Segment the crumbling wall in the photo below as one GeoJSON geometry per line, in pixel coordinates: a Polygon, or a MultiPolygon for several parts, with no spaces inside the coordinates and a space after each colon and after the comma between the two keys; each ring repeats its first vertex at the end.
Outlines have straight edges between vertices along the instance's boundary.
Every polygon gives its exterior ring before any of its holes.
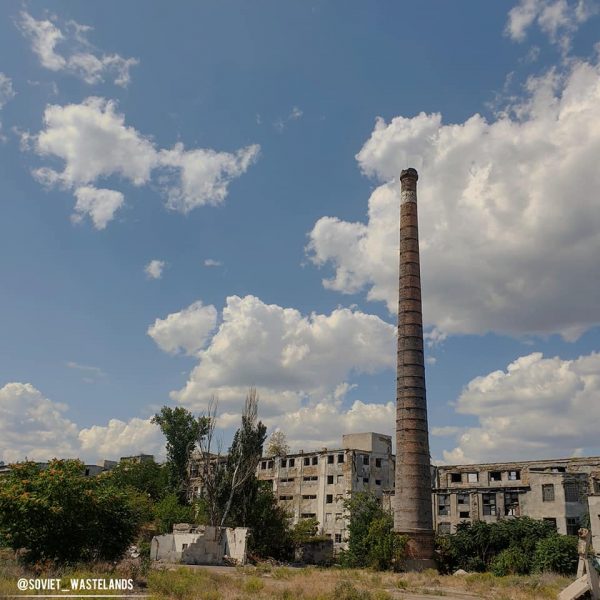
{"type": "Polygon", "coordinates": [[[295,557],[296,561],[306,564],[323,565],[330,564],[333,559],[333,539],[321,539],[319,540],[313,540],[302,544],[297,547],[295,551],[295,557]]]}

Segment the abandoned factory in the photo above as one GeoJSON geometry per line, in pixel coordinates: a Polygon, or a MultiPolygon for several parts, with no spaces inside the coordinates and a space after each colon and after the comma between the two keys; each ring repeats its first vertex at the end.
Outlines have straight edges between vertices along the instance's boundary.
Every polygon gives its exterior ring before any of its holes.
{"type": "MultiPolygon", "coordinates": [[[[439,533],[454,533],[459,522],[477,520],[493,521],[504,518],[523,516],[551,521],[559,533],[575,535],[589,513],[593,532],[600,534],[600,457],[565,459],[431,467],[433,517],[435,530],[439,533]]],[[[348,519],[343,502],[353,493],[366,490],[381,499],[384,507],[393,508],[396,457],[392,453],[392,438],[387,435],[371,432],[343,435],[341,447],[294,453],[281,457],[264,457],[258,464],[257,475],[260,480],[272,482],[274,495],[297,523],[301,518],[317,518],[322,533],[331,537],[336,548],[343,547],[347,536],[348,519]]],[[[200,479],[192,477],[192,490],[197,494],[200,489],[200,479]]],[[[192,466],[192,476],[199,472],[192,466]]]]}

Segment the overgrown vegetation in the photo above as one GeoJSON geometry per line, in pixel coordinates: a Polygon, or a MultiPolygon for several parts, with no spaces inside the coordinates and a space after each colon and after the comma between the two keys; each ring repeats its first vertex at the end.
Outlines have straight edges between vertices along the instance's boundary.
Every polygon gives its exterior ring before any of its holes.
{"type": "Polygon", "coordinates": [[[379,570],[399,568],[405,556],[407,538],[393,531],[393,516],[382,508],[380,502],[372,493],[361,492],[344,501],[345,510],[349,513],[348,540],[348,550],[341,553],[340,560],[342,565],[350,567],[369,567],[379,570]]]}
{"type": "Polygon", "coordinates": [[[458,524],[456,534],[436,536],[436,554],[441,572],[450,573],[460,568],[470,572],[480,572],[489,571],[498,576],[518,574],[528,574],[535,571],[554,571],[558,573],[571,574],[575,572],[577,564],[577,541],[574,537],[558,535],[551,523],[523,517],[489,523],[482,521],[458,524]]]}
{"type": "Polygon", "coordinates": [[[0,534],[5,544],[14,550],[27,549],[22,554],[23,560],[30,563],[46,560],[61,562],[112,560],[119,558],[135,538],[142,523],[149,517],[151,510],[148,497],[133,490],[118,488],[111,477],[84,477],[84,463],[74,460],[55,460],[50,462],[47,468],[41,468],[33,462],[20,463],[12,466],[11,471],[4,476],[0,488],[0,534]]]}

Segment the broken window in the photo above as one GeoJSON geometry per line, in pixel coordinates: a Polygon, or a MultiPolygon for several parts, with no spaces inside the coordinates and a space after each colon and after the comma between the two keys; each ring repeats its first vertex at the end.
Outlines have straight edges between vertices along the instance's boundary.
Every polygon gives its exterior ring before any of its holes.
{"type": "Polygon", "coordinates": [[[478,473],[476,472],[469,472],[471,473],[467,473],[467,482],[471,483],[475,483],[478,482],[478,473]]]}
{"type": "Polygon", "coordinates": [[[344,454],[338,454],[338,458],[337,460],[338,464],[343,463],[344,463],[344,454]]]}
{"type": "Polygon", "coordinates": [[[291,467],[294,467],[295,465],[295,460],[294,458],[290,458],[289,461],[289,465],[287,466],[291,467]]]}
{"type": "Polygon", "coordinates": [[[542,484],[542,498],[544,502],[553,502],[555,499],[555,495],[554,484],[542,484]]]}
{"type": "Polygon", "coordinates": [[[380,458],[376,458],[375,460],[375,464],[376,468],[381,468],[382,464],[382,459],[380,458]]]}
{"type": "Polygon", "coordinates": [[[438,515],[445,516],[450,515],[450,494],[437,494],[438,506],[438,515]]]}
{"type": "Polygon", "coordinates": [[[310,464],[310,458],[308,457],[304,457],[303,462],[304,466],[309,466],[310,464]]]}
{"type": "Polygon", "coordinates": [[[520,471],[516,470],[512,471],[509,471],[508,474],[508,480],[513,481],[520,480],[520,471]]]}
{"type": "Polygon", "coordinates": [[[580,521],[578,517],[567,517],[566,522],[567,535],[577,535],[580,527],[580,521]]]}
{"type": "Polygon", "coordinates": [[[289,478],[280,478],[280,482],[283,483],[289,483],[294,482],[295,478],[291,477],[287,477],[289,478]]]}
{"type": "Polygon", "coordinates": [[[317,465],[318,463],[318,456],[314,456],[313,458],[312,456],[312,465],[317,465]]]}
{"type": "Polygon", "coordinates": [[[462,480],[461,473],[458,473],[454,472],[456,473],[451,473],[449,474],[450,482],[453,483],[461,483],[462,480]]]}
{"type": "Polygon", "coordinates": [[[556,518],[550,518],[546,517],[542,519],[544,520],[542,521],[552,524],[555,530],[557,529],[557,522],[556,518]]]}
{"type": "Polygon", "coordinates": [[[332,517],[333,517],[332,513],[326,513],[325,516],[325,523],[329,523],[332,522],[332,517]]]}
{"type": "Polygon", "coordinates": [[[334,476],[332,475],[328,475],[327,478],[327,484],[332,485],[334,482],[334,476]]]}
{"type": "Polygon", "coordinates": [[[519,496],[518,492],[511,491],[507,491],[504,496],[505,508],[505,516],[519,516],[519,496]]]}
{"type": "Polygon", "coordinates": [[[342,538],[341,534],[337,534],[336,532],[335,537],[335,543],[340,543],[342,542],[342,538]]]}
{"type": "Polygon", "coordinates": [[[552,467],[551,470],[552,473],[562,473],[566,472],[566,468],[564,467],[552,467]]]}
{"type": "Polygon", "coordinates": [[[314,518],[316,517],[316,513],[301,513],[301,518],[314,518]]]}
{"type": "Polygon", "coordinates": [[[182,551],[188,548],[188,544],[187,543],[183,543],[182,546],[182,551]]]}
{"type": "Polygon", "coordinates": [[[263,470],[267,469],[267,461],[262,461],[261,464],[261,469],[263,470]]]}
{"type": "Polygon", "coordinates": [[[443,522],[438,524],[438,533],[441,534],[450,534],[451,532],[451,523],[447,522],[443,522]]]}
{"type": "Polygon", "coordinates": [[[382,481],[377,479],[376,478],[375,483],[377,486],[381,486],[382,482],[382,481]]]}
{"type": "Polygon", "coordinates": [[[302,495],[302,499],[305,500],[312,500],[316,499],[316,495],[312,494],[304,494],[306,495],[302,495]]]}
{"type": "Polygon", "coordinates": [[[486,516],[492,515],[496,515],[496,493],[482,493],[482,499],[483,515],[486,516]]]}
{"type": "Polygon", "coordinates": [[[564,484],[565,500],[567,502],[579,502],[579,490],[577,482],[567,482],[564,484]]]}
{"type": "Polygon", "coordinates": [[[594,478],[593,481],[593,485],[594,493],[596,494],[600,494],[600,479],[594,478]]]}
{"type": "Polygon", "coordinates": [[[269,460],[267,465],[268,469],[272,469],[274,466],[274,462],[273,460],[269,460]]]}
{"type": "Polygon", "coordinates": [[[466,519],[470,518],[470,511],[459,511],[459,517],[462,519],[466,519]]]}
{"type": "Polygon", "coordinates": [[[500,471],[491,471],[489,474],[489,481],[492,482],[499,482],[502,480],[501,473],[500,471]]]}
{"type": "Polygon", "coordinates": [[[364,484],[368,484],[369,482],[369,477],[363,477],[363,482],[364,484]]]}
{"type": "Polygon", "coordinates": [[[287,459],[281,459],[281,466],[282,468],[286,468],[287,466],[287,459]]]}
{"type": "Polygon", "coordinates": [[[304,476],[303,479],[304,482],[313,482],[318,481],[318,476],[304,476]]]}
{"type": "Polygon", "coordinates": [[[331,494],[327,494],[326,497],[326,503],[328,504],[333,503],[333,495],[331,494]]]}
{"type": "Polygon", "coordinates": [[[334,462],[334,455],[328,455],[327,458],[327,463],[329,464],[333,464],[334,462]]]}
{"type": "Polygon", "coordinates": [[[293,500],[293,496],[289,495],[282,495],[279,497],[280,501],[289,501],[293,500]]]}
{"type": "Polygon", "coordinates": [[[470,503],[470,498],[468,493],[458,493],[457,496],[457,504],[460,505],[469,505],[470,503]]]}
{"type": "Polygon", "coordinates": [[[364,464],[366,466],[370,464],[370,459],[368,455],[363,455],[363,466],[364,464]]]}

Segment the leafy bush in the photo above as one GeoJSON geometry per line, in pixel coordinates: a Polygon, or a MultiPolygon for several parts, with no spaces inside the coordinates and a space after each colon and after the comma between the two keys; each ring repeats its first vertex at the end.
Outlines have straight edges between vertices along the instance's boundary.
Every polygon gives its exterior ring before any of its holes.
{"type": "Polygon", "coordinates": [[[354,567],[362,567],[367,566],[380,570],[395,568],[405,556],[407,538],[398,534],[393,531],[393,518],[391,514],[383,509],[379,501],[373,494],[360,492],[345,501],[344,505],[350,516],[348,530],[349,535],[348,544],[348,550],[340,553],[340,561],[343,566],[354,567]]]}
{"type": "Polygon", "coordinates": [[[526,554],[522,549],[516,546],[512,546],[500,552],[492,561],[490,567],[491,572],[496,576],[519,575],[529,574],[532,564],[531,555],[526,554]]]}
{"type": "Polygon", "coordinates": [[[452,572],[459,568],[468,571],[482,572],[489,569],[496,556],[504,550],[514,547],[520,549],[524,555],[532,556],[539,541],[555,534],[554,528],[550,523],[543,521],[537,521],[528,517],[513,518],[490,523],[480,521],[460,523],[455,534],[436,536],[436,554],[439,568],[444,573],[452,572]]]}
{"type": "Polygon", "coordinates": [[[550,571],[565,575],[570,575],[575,573],[577,569],[578,559],[578,554],[577,549],[578,539],[573,536],[566,536],[555,534],[542,540],[537,545],[533,562],[535,571],[550,571]]]}
{"type": "Polygon", "coordinates": [[[52,460],[44,470],[32,462],[14,464],[0,487],[0,538],[14,550],[23,548],[27,550],[22,559],[29,562],[43,561],[70,562],[97,560],[113,560],[119,558],[134,539],[145,516],[149,511],[148,499],[131,489],[121,490],[115,487],[110,477],[84,477],[84,464],[75,460],[52,460]]]}
{"type": "Polygon", "coordinates": [[[157,526],[160,533],[171,533],[174,524],[181,523],[195,523],[195,519],[194,508],[189,505],[181,504],[178,495],[174,493],[170,493],[154,505],[154,515],[157,526]]]}

